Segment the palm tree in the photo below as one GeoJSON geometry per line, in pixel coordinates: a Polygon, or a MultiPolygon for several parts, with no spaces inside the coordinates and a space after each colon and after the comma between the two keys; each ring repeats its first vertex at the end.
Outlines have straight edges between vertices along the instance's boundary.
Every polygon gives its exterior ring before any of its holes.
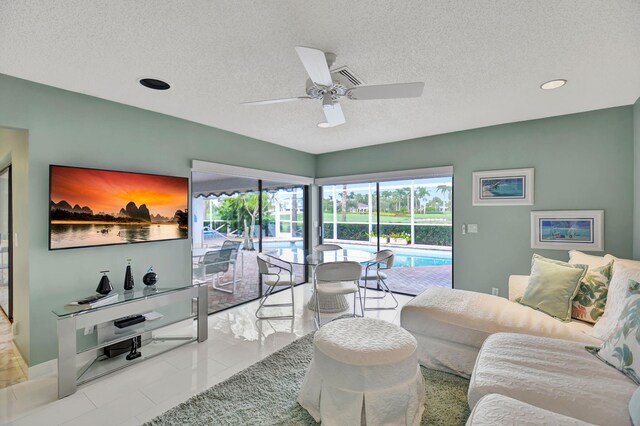
{"type": "Polygon", "coordinates": [[[415,192],[417,204],[416,208],[419,208],[421,202],[424,201],[424,211],[423,209],[424,214],[426,214],[427,204],[427,200],[425,199],[431,195],[429,191],[428,191],[426,187],[418,187],[415,192]]]}
{"type": "Polygon", "coordinates": [[[446,198],[446,202],[447,210],[451,210],[451,202],[452,190],[452,186],[447,184],[442,184],[437,186],[436,191],[440,193],[446,198]]]}
{"type": "Polygon", "coordinates": [[[343,185],[342,196],[341,202],[342,214],[342,221],[345,222],[347,221],[347,185],[343,185]]]}

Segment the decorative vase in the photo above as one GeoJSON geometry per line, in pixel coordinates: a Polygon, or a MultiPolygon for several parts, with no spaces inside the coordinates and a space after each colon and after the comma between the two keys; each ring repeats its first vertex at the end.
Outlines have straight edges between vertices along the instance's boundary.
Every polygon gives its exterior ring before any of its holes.
{"type": "Polygon", "coordinates": [[[133,289],[134,285],[134,279],[132,274],[131,263],[131,259],[127,259],[128,265],[127,263],[124,282],[124,288],[125,290],[129,290],[133,289]]]}
{"type": "Polygon", "coordinates": [[[157,274],[153,271],[152,266],[151,266],[143,277],[143,283],[148,286],[152,286],[156,284],[157,283],[159,278],[157,274]]]}
{"type": "Polygon", "coordinates": [[[103,275],[100,280],[100,281],[96,290],[97,293],[105,295],[109,293],[113,290],[113,287],[107,275],[105,274],[110,271],[100,271],[103,275]]]}

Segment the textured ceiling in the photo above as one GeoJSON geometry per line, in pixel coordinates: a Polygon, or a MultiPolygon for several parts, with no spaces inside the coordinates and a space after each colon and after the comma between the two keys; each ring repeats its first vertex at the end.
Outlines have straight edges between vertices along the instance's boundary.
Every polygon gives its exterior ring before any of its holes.
{"type": "Polygon", "coordinates": [[[0,73],[175,116],[308,152],[320,153],[498,124],[630,104],[640,96],[640,0],[607,1],[580,0],[570,1],[452,1],[284,1],[208,0],[180,1],[138,0],[0,1],[0,73]],[[336,67],[347,65],[368,84],[425,81],[424,96],[416,99],[373,101],[341,100],[347,123],[336,128],[320,129],[315,124],[324,120],[319,102],[305,101],[254,107],[238,105],[244,101],[304,95],[306,74],[293,48],[299,44],[337,53],[336,67]],[[154,92],[137,85],[137,79],[144,76],[164,78],[174,86],[167,92],[154,92]],[[557,91],[541,91],[538,85],[553,78],[567,78],[570,83],[557,91]]]}

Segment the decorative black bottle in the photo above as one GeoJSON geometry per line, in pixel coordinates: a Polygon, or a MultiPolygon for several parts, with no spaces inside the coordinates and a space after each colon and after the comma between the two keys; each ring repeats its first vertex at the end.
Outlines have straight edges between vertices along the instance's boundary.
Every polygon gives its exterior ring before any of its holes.
{"type": "Polygon", "coordinates": [[[100,271],[103,275],[100,280],[100,281],[96,290],[97,293],[105,295],[109,293],[113,290],[113,287],[106,273],[110,271],[107,270],[105,271],[100,271]]]}
{"type": "Polygon", "coordinates": [[[124,288],[125,290],[129,290],[133,289],[134,285],[134,280],[131,267],[131,259],[127,259],[128,265],[127,263],[124,282],[124,288]]]}

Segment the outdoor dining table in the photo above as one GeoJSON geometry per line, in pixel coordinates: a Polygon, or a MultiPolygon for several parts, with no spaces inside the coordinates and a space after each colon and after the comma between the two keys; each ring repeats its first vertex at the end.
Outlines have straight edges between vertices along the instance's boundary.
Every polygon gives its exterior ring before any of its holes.
{"type": "MultiPolygon", "coordinates": [[[[370,261],[376,256],[368,251],[353,249],[346,249],[326,251],[306,250],[295,247],[287,247],[283,248],[266,248],[262,252],[274,258],[293,264],[312,267],[312,274],[315,275],[315,267],[322,263],[344,261],[354,261],[360,263],[365,263],[370,261]]],[[[321,294],[319,298],[319,303],[320,312],[333,313],[345,311],[349,308],[348,301],[344,295],[335,295],[321,294]]],[[[316,311],[316,293],[314,292],[306,306],[310,309],[316,311]]]]}

